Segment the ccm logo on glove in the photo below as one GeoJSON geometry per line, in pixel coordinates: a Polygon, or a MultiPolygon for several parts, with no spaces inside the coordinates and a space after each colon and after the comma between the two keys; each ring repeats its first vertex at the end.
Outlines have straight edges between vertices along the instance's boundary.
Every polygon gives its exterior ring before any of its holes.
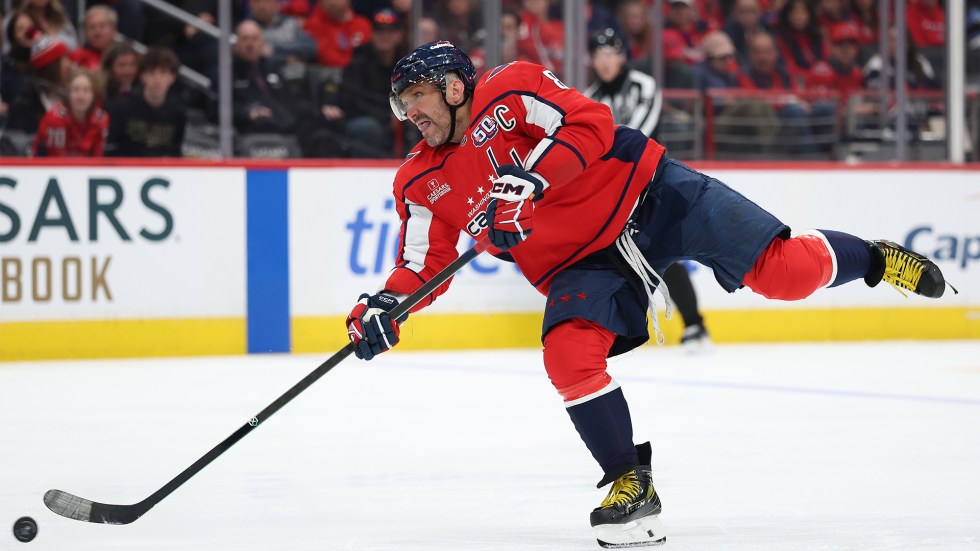
{"type": "Polygon", "coordinates": [[[362,294],[346,320],[349,337],[354,346],[354,353],[359,359],[370,360],[377,355],[390,349],[399,342],[400,324],[407,318],[407,314],[396,320],[391,319],[389,312],[397,306],[401,297],[390,293],[381,292],[374,295],[362,294]]]}
{"type": "Polygon", "coordinates": [[[515,165],[502,165],[497,168],[498,178],[494,180],[486,213],[489,224],[488,236],[492,244],[500,250],[507,250],[526,240],[533,230],[533,218],[534,201],[540,198],[548,185],[537,176],[515,165]]]}

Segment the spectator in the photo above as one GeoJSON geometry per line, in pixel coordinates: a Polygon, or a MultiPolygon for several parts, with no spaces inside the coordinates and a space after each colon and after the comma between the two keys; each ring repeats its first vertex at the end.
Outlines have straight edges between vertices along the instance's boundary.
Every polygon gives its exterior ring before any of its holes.
{"type": "Polygon", "coordinates": [[[117,27],[119,33],[128,39],[135,40],[140,42],[144,42],[145,19],[142,0],[96,0],[88,2],[89,6],[101,4],[110,6],[116,14],[118,22],[117,27]]]}
{"type": "Polygon", "coordinates": [[[101,65],[101,60],[105,51],[115,40],[118,33],[117,29],[118,17],[116,13],[112,8],[105,5],[97,5],[89,8],[86,12],[83,24],[85,39],[85,45],[72,51],[70,55],[71,60],[78,66],[97,71],[101,65]]]}
{"type": "Polygon", "coordinates": [[[841,107],[853,92],[858,92],[864,88],[864,75],[857,63],[858,50],[861,33],[857,25],[852,22],[841,22],[831,28],[830,35],[831,42],[829,60],[815,63],[807,75],[806,82],[806,90],[818,90],[835,91],[840,94],[841,107]]]}
{"type": "Polygon", "coordinates": [[[102,70],[106,83],[106,101],[109,102],[115,99],[129,96],[138,85],[137,80],[137,71],[139,60],[139,55],[133,47],[126,43],[117,43],[107,49],[102,61],[102,70]]]}
{"type": "MultiPolygon", "coordinates": [[[[504,64],[519,60],[526,61],[519,53],[518,44],[521,21],[519,13],[513,9],[504,7],[501,11],[501,63],[504,64]]],[[[479,77],[486,69],[486,51],[481,47],[471,52],[470,56],[479,77]]]]}
{"type": "Polygon", "coordinates": [[[41,32],[51,37],[59,39],[70,50],[78,47],[78,36],[60,0],[24,0],[23,10],[32,16],[41,32]]]}
{"type": "Polygon", "coordinates": [[[747,61],[748,45],[748,40],[753,36],[760,33],[767,34],[768,30],[764,25],[762,21],[763,12],[758,0],[735,0],[732,9],[730,18],[724,29],[731,39],[736,49],[740,61],[743,65],[747,61]]]}
{"type": "Polygon", "coordinates": [[[620,5],[617,12],[621,27],[623,29],[628,46],[628,58],[636,65],[645,64],[649,65],[649,59],[653,50],[653,30],[647,13],[648,9],[642,0],[627,0],[620,5]]]}
{"type": "Polygon", "coordinates": [[[404,54],[404,32],[399,16],[392,9],[378,11],[372,18],[373,27],[371,41],[355,50],[352,62],[344,69],[340,107],[345,117],[345,134],[350,139],[352,154],[357,157],[390,157],[392,153],[392,114],[388,96],[376,91],[389,89],[391,76],[395,64],[404,54]]]}
{"type": "MultiPolygon", "coordinates": [[[[706,98],[711,100],[715,119],[715,133],[708,138],[715,141],[716,150],[720,153],[740,153],[757,152],[762,144],[769,143],[778,130],[779,123],[774,108],[768,102],[753,98],[745,98],[728,95],[719,95],[706,98]]],[[[695,85],[702,94],[711,90],[739,89],[739,68],[733,43],[726,33],[719,31],[705,36],[701,44],[706,59],[694,68],[695,85]]]]}
{"type": "Polygon", "coordinates": [[[845,3],[844,0],[818,0],[816,7],[817,20],[822,33],[826,36],[833,25],[837,23],[850,20],[851,16],[845,3]]]}
{"type": "Polygon", "coordinates": [[[522,6],[521,15],[522,23],[518,45],[519,55],[534,63],[540,64],[557,73],[561,71],[564,47],[564,29],[561,21],[551,20],[548,14],[549,5],[548,0],[522,0],[522,6]]]}
{"type": "Polygon", "coordinates": [[[123,98],[119,98],[109,105],[110,127],[106,151],[108,155],[128,157],[180,157],[186,122],[186,108],[176,95],[169,92],[175,81],[180,62],[171,50],[160,48],[151,48],[139,62],[139,78],[142,85],[140,93],[135,93],[123,98]]]}
{"type": "Polygon", "coordinates": [[[33,154],[37,157],[102,157],[108,132],[109,120],[107,113],[101,108],[101,88],[96,74],[85,69],[75,69],[70,77],[67,103],[59,102],[45,114],[33,142],[33,154]]]}
{"type": "Polygon", "coordinates": [[[318,58],[321,65],[342,68],[349,64],[355,48],[368,42],[371,37],[371,22],[366,18],[356,14],[351,8],[350,0],[319,0],[313,12],[305,23],[304,28],[318,43],[318,58]]]}
{"type": "Polygon", "coordinates": [[[779,55],[772,36],[765,33],[758,33],[749,38],[748,44],[748,60],[739,79],[740,86],[747,89],[768,90],[791,90],[795,88],[794,84],[788,73],[779,63],[779,55]]]}
{"type": "MultiPolygon", "coordinates": [[[[748,65],[740,76],[740,84],[744,89],[790,91],[795,87],[788,73],[778,65],[778,53],[772,36],[760,32],[749,39],[748,65]]],[[[804,153],[818,153],[818,149],[811,124],[813,120],[823,120],[834,115],[833,108],[825,104],[817,104],[813,105],[795,98],[789,99],[779,98],[774,106],[785,130],[794,138],[798,148],[794,148],[795,152],[804,153]]]]}
{"type": "Polygon", "coordinates": [[[945,13],[939,0],[913,0],[908,3],[906,18],[906,22],[909,33],[916,46],[920,48],[935,47],[942,47],[945,43],[945,13]]]}
{"type": "Polygon", "coordinates": [[[877,0],[850,0],[850,9],[853,22],[857,25],[859,32],[859,47],[877,47],[879,39],[879,16],[877,0]]]}
{"type": "Polygon", "coordinates": [[[71,68],[67,46],[59,39],[48,36],[42,36],[32,45],[30,62],[32,71],[9,107],[9,113],[6,128],[10,130],[17,130],[32,134],[36,132],[41,119],[46,112],[65,99],[66,86],[71,68]]]}
{"type": "MultiPolygon", "coordinates": [[[[939,89],[940,86],[936,79],[935,73],[932,66],[926,57],[921,54],[913,41],[907,35],[906,42],[906,59],[907,63],[906,80],[906,86],[910,89],[939,89]]],[[[883,59],[880,54],[876,54],[870,58],[863,68],[866,86],[876,90],[881,84],[881,79],[887,78],[888,88],[895,89],[895,59],[897,36],[897,30],[893,27],[888,32],[888,54],[890,60],[887,73],[883,71],[883,59]]]]}
{"type": "Polygon", "coordinates": [[[696,88],[703,94],[706,90],[739,88],[738,67],[735,55],[736,51],[728,35],[720,31],[716,31],[705,36],[701,44],[705,59],[694,68],[694,80],[696,88]]]}
{"type": "Polygon", "coordinates": [[[663,34],[664,56],[667,62],[683,63],[687,65],[693,65],[703,60],[700,44],[702,37],[709,31],[705,22],[699,21],[693,0],[671,0],[663,34]]]}
{"type": "Polygon", "coordinates": [[[4,27],[4,46],[5,52],[0,59],[0,103],[10,103],[18,96],[23,85],[31,70],[30,60],[31,52],[31,47],[38,33],[37,26],[29,14],[22,12],[17,12],[9,19],[4,27]]]}
{"type": "Polygon", "coordinates": [[[788,0],[779,11],[776,28],[777,44],[789,74],[796,80],[803,80],[805,76],[816,63],[825,59],[824,40],[817,23],[815,13],[808,0],[788,0]]]}
{"type": "Polygon", "coordinates": [[[294,129],[297,121],[296,116],[287,106],[289,102],[284,91],[284,80],[272,65],[271,61],[263,55],[265,44],[262,30],[255,21],[244,21],[238,26],[236,34],[237,40],[234,46],[233,79],[234,122],[236,130],[243,132],[255,132],[287,133],[294,129]]]}
{"type": "Polygon", "coordinates": [[[451,42],[465,51],[471,51],[482,46],[486,36],[486,32],[483,28],[482,21],[482,12],[473,0],[438,0],[435,12],[435,17],[440,27],[440,38],[451,42]]]}
{"type": "Polygon", "coordinates": [[[417,43],[424,44],[438,40],[439,40],[439,27],[435,19],[428,17],[421,17],[418,22],[417,27],[417,43]]]}
{"type": "Polygon", "coordinates": [[[266,48],[263,54],[269,58],[273,67],[280,70],[289,63],[303,63],[316,61],[317,55],[317,42],[303,30],[297,18],[279,13],[279,4],[277,0],[248,0],[252,19],[261,27],[266,48]]]}

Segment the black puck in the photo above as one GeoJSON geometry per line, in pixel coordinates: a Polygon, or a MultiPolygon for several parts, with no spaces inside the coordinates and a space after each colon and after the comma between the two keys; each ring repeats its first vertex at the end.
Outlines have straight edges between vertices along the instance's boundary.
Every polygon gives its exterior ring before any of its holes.
{"type": "Polygon", "coordinates": [[[30,517],[22,517],[14,523],[13,532],[14,536],[18,541],[26,543],[32,541],[36,536],[38,532],[38,527],[36,522],[30,517]]]}

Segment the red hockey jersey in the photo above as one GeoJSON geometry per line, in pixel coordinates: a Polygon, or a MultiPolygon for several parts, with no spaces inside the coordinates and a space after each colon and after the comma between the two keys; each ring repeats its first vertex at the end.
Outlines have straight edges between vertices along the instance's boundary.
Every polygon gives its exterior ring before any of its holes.
{"type": "MultiPolygon", "coordinates": [[[[621,231],[646,185],[653,177],[665,148],[636,130],[615,126],[608,108],[563,85],[546,67],[526,62],[513,62],[490,71],[481,78],[474,91],[471,123],[460,143],[429,147],[423,140],[410,154],[395,176],[394,191],[401,223],[399,254],[384,288],[399,293],[411,293],[457,257],[456,247],[461,230],[478,239],[489,225],[485,213],[496,165],[517,164],[547,181],[550,186],[535,204],[533,232],[527,240],[508,251],[531,283],[546,295],[552,276],[580,259],[613,243],[621,231]]],[[[429,304],[448,287],[448,282],[412,309],[417,310],[429,304]]]]}
{"type": "Polygon", "coordinates": [[[108,133],[109,119],[108,114],[100,107],[93,108],[84,122],[76,120],[62,102],[58,103],[44,115],[41,121],[33,143],[33,155],[39,157],[102,157],[108,133]]]}

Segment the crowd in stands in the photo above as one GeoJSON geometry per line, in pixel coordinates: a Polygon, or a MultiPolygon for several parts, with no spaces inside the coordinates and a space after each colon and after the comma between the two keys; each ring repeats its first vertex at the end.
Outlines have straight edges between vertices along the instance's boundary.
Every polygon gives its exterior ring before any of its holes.
{"type": "MultiPolygon", "coordinates": [[[[140,0],[89,0],[83,15],[76,0],[3,0],[0,116],[7,131],[33,135],[31,153],[37,156],[181,156],[188,124],[214,125],[217,121],[218,42],[204,32],[143,6],[140,0]],[[188,69],[208,78],[210,89],[185,82],[177,76],[188,69]]],[[[834,92],[841,100],[833,104],[784,100],[770,104],[769,109],[734,102],[722,94],[707,100],[718,116],[735,113],[791,121],[803,118],[834,119],[849,96],[883,81],[894,87],[894,63],[885,63],[879,48],[879,0],[664,0],[662,43],[654,44],[650,0],[592,0],[585,14],[590,34],[613,33],[620,38],[631,69],[651,73],[653,52],[662,52],[666,63],[662,88],[693,89],[703,94],[718,90],[834,92]]],[[[236,135],[271,134],[293,136],[303,157],[390,157],[404,153],[418,138],[413,129],[393,123],[387,96],[391,67],[409,48],[408,20],[413,0],[232,0],[236,39],[233,48],[233,117],[236,135]]],[[[501,26],[502,61],[525,60],[545,65],[560,75],[565,55],[561,0],[502,0],[501,26]]],[[[942,82],[935,63],[944,46],[946,21],[942,0],[907,0],[906,87],[915,90],[939,88],[942,82]]],[[[477,0],[422,0],[424,15],[415,30],[416,42],[447,38],[471,53],[479,72],[485,68],[483,9],[477,0]]],[[[217,23],[218,0],[167,0],[206,22],[217,23]]],[[[968,41],[980,49],[980,0],[969,0],[968,41]]],[[[858,102],[857,111],[871,115],[879,106],[874,102],[858,102]]],[[[892,27],[886,56],[894,60],[896,36],[892,27]]]]}

